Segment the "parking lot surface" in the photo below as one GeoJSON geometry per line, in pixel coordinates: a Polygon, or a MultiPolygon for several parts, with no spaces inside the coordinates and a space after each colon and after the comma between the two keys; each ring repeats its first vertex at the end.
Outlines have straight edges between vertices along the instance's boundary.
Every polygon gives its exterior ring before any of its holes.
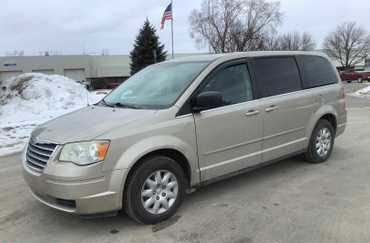
{"type": "Polygon", "coordinates": [[[305,163],[301,157],[291,158],[251,172],[201,188],[185,198],[183,205],[175,217],[158,225],[150,226],[138,225],[123,214],[108,218],[85,219],[53,210],[42,205],[32,198],[22,177],[19,155],[0,158],[0,243],[29,242],[145,242],[226,242],[245,243],[332,242],[359,243],[370,242],[370,107],[365,105],[368,100],[350,97],[349,102],[348,125],[345,134],[338,138],[331,158],[327,163],[314,165],[305,163]]]}

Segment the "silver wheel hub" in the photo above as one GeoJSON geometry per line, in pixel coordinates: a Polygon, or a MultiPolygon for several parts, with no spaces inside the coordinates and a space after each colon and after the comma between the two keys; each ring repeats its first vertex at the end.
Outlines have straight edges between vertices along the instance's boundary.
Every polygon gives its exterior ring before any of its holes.
{"type": "Polygon", "coordinates": [[[317,154],[321,157],[325,157],[329,152],[331,148],[332,144],[332,137],[331,133],[329,129],[325,127],[325,128],[320,129],[316,137],[315,142],[315,147],[317,154]]]}
{"type": "Polygon", "coordinates": [[[150,213],[155,215],[162,214],[168,211],[172,207],[175,202],[177,198],[178,192],[178,183],[177,179],[174,174],[169,171],[165,170],[158,170],[151,174],[145,181],[142,187],[141,194],[141,201],[143,206],[146,211],[150,213]]]}

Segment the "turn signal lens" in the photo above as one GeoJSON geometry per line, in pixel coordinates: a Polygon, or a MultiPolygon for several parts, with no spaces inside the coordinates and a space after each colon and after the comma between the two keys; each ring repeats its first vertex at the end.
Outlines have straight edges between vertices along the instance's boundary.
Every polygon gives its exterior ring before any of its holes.
{"type": "Polygon", "coordinates": [[[105,158],[108,150],[109,144],[105,142],[106,143],[98,143],[96,144],[97,152],[97,157],[99,161],[103,161],[105,158]]]}

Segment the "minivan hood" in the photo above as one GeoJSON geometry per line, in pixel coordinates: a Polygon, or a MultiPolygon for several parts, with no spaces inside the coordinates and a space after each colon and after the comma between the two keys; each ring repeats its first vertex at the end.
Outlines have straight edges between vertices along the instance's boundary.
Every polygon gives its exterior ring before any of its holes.
{"type": "Polygon", "coordinates": [[[146,119],[151,116],[153,116],[158,112],[155,110],[142,110],[118,108],[114,109],[109,107],[99,106],[90,106],[62,116],[43,124],[36,128],[32,134],[32,137],[37,137],[37,140],[54,142],[60,144],[79,141],[85,141],[93,139],[113,129],[142,119],[146,119]]]}

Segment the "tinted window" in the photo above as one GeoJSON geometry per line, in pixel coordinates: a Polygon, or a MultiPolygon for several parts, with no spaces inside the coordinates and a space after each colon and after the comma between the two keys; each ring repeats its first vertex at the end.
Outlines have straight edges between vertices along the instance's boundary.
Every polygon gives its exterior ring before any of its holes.
{"type": "Polygon", "coordinates": [[[302,75],[304,88],[310,88],[325,85],[337,83],[338,81],[335,71],[329,61],[324,58],[316,56],[299,56],[298,58],[302,71],[302,75]]]}
{"type": "Polygon", "coordinates": [[[282,94],[299,90],[301,89],[301,82],[298,69],[294,57],[270,57],[268,58],[259,58],[255,59],[255,64],[254,66],[256,78],[260,96],[265,97],[282,94]]]}
{"type": "Polygon", "coordinates": [[[252,89],[251,82],[247,66],[244,63],[239,65],[231,66],[221,70],[217,71],[209,77],[204,88],[203,88],[201,92],[214,91],[220,92],[223,96],[226,105],[239,103],[251,100],[253,99],[252,89]]]}

